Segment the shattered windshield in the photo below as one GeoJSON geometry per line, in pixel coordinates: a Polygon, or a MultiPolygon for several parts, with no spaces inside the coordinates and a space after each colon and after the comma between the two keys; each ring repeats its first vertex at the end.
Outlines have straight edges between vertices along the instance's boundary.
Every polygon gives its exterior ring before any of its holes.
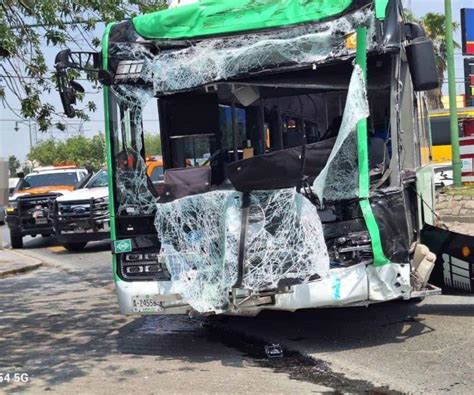
{"type": "Polygon", "coordinates": [[[228,38],[217,38],[202,40],[183,49],[160,51],[156,56],[139,44],[115,44],[116,55],[139,60],[144,64],[140,72],[129,76],[130,81],[143,81],[153,86],[155,94],[171,92],[194,88],[216,81],[226,80],[253,72],[294,65],[311,65],[329,59],[354,54],[354,49],[346,48],[346,35],[354,33],[357,26],[367,26],[370,30],[370,46],[374,35],[374,17],[371,9],[363,9],[330,22],[273,31],[269,33],[245,34],[228,38]]]}
{"type": "Polygon", "coordinates": [[[355,66],[351,79],[348,94],[348,98],[335,144],[326,164],[320,174],[313,183],[313,189],[321,202],[328,200],[332,201],[356,198],[358,195],[358,190],[359,182],[357,142],[357,126],[359,122],[369,116],[369,111],[365,83],[362,71],[359,66],[355,66]]]}
{"type": "MultiPolygon", "coordinates": [[[[321,221],[315,204],[295,189],[276,189],[269,191],[255,191],[243,193],[234,190],[226,191],[217,191],[182,198],[169,203],[158,204],[155,223],[163,248],[163,254],[177,293],[181,294],[190,305],[199,312],[221,312],[229,309],[229,296],[233,288],[242,288],[254,292],[279,289],[283,287],[313,281],[329,274],[329,257],[321,221]]],[[[351,77],[346,104],[335,143],[325,165],[313,183],[313,188],[320,201],[356,198],[358,192],[357,123],[369,115],[365,84],[361,69],[356,66],[351,77]]]]}

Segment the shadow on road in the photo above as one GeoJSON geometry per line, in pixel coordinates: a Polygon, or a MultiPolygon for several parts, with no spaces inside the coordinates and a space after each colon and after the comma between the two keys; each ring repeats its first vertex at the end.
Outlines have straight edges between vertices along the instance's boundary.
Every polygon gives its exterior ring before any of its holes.
{"type": "MultiPolygon", "coordinates": [[[[421,316],[434,315],[473,317],[472,305],[434,305],[428,301],[420,305],[398,302],[376,305],[366,308],[349,308],[318,310],[307,310],[295,313],[265,312],[254,318],[224,317],[196,319],[180,316],[143,317],[131,321],[119,315],[115,295],[101,288],[88,288],[74,275],[46,268],[28,275],[0,280],[1,297],[0,304],[1,352],[0,359],[0,371],[24,371],[42,380],[51,387],[89,374],[90,370],[100,363],[104,372],[116,370],[114,374],[125,380],[128,372],[110,362],[122,355],[137,359],[154,356],[161,361],[182,361],[198,364],[215,361],[227,366],[242,367],[245,356],[254,354],[241,344],[251,343],[257,348],[256,353],[264,358],[262,338],[290,347],[295,342],[304,341],[309,351],[327,352],[372,347],[389,343],[401,343],[434,331],[421,316]],[[231,355],[230,348],[238,349],[242,359],[231,355]],[[248,328],[251,334],[256,340],[244,340],[248,328]]],[[[194,365],[185,369],[196,369],[194,365]]]]}
{"type": "Polygon", "coordinates": [[[77,277],[49,269],[41,269],[33,274],[0,280],[0,286],[2,297],[0,303],[0,327],[2,331],[0,338],[0,346],[2,350],[0,357],[0,372],[26,372],[34,379],[40,379],[49,385],[54,385],[87,375],[90,367],[113,352],[115,341],[107,341],[109,335],[126,322],[125,318],[117,315],[118,311],[115,294],[101,290],[87,290],[77,277]]]}

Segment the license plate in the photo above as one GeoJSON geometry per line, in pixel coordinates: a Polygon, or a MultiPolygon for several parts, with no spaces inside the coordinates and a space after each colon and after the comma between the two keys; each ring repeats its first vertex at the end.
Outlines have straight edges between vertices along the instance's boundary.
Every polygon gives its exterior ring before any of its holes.
{"type": "Polygon", "coordinates": [[[36,218],[35,221],[36,224],[39,225],[43,225],[48,223],[48,219],[46,218],[36,218]]]}
{"type": "Polygon", "coordinates": [[[155,313],[162,312],[163,308],[159,299],[159,297],[148,295],[141,295],[139,296],[133,296],[132,299],[133,312],[138,313],[155,313]]]}

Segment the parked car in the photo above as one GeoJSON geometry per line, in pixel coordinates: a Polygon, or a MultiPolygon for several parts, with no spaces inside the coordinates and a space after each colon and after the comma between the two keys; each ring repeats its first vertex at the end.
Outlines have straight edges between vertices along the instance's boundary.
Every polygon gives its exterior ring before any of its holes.
{"type": "Polygon", "coordinates": [[[83,249],[88,242],[108,239],[110,235],[109,223],[110,219],[108,205],[108,182],[106,170],[101,170],[90,178],[90,179],[82,188],[61,196],[56,199],[54,210],[54,230],[59,242],[67,249],[73,251],[77,251],[83,249]]]}
{"type": "Polygon", "coordinates": [[[54,202],[58,196],[71,192],[75,187],[87,174],[87,170],[70,166],[62,166],[60,167],[49,167],[35,170],[20,181],[9,200],[6,212],[6,221],[10,229],[11,244],[13,248],[23,248],[23,236],[28,235],[35,236],[39,234],[46,237],[54,233],[51,212],[54,202]]]}

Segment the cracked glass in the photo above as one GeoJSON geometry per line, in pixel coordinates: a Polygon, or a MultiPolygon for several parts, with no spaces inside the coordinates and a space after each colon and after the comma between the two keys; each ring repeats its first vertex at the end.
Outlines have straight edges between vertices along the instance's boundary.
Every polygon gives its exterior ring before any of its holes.
{"type": "Polygon", "coordinates": [[[325,166],[313,183],[313,190],[321,202],[328,201],[334,201],[354,198],[358,197],[359,178],[358,163],[357,132],[357,126],[359,122],[369,116],[369,108],[367,96],[365,80],[361,68],[356,65],[352,74],[347,96],[346,104],[343,115],[340,129],[333,149],[325,166]]]}
{"type": "Polygon", "coordinates": [[[363,9],[330,22],[273,31],[269,33],[247,34],[226,38],[207,39],[193,43],[184,49],[164,50],[154,55],[139,45],[115,44],[119,52],[123,52],[127,59],[139,59],[143,61],[142,71],[134,76],[129,76],[130,80],[140,80],[153,85],[155,94],[159,94],[195,88],[216,81],[223,81],[252,72],[293,65],[310,65],[328,59],[353,54],[355,50],[346,48],[346,35],[354,32],[357,26],[365,26],[369,28],[369,45],[371,45],[374,32],[374,21],[373,10],[363,9]]]}
{"type": "Polygon", "coordinates": [[[224,312],[230,309],[230,294],[238,279],[239,248],[244,248],[244,269],[240,288],[255,291],[275,290],[286,286],[299,284],[326,276],[329,270],[329,258],[323,235],[322,225],[314,205],[307,199],[293,189],[253,192],[250,196],[248,223],[241,240],[242,224],[242,193],[234,191],[218,191],[182,198],[173,202],[159,205],[155,225],[161,238],[166,265],[174,283],[173,291],[180,294],[196,310],[202,313],[211,312],[224,312]]]}

